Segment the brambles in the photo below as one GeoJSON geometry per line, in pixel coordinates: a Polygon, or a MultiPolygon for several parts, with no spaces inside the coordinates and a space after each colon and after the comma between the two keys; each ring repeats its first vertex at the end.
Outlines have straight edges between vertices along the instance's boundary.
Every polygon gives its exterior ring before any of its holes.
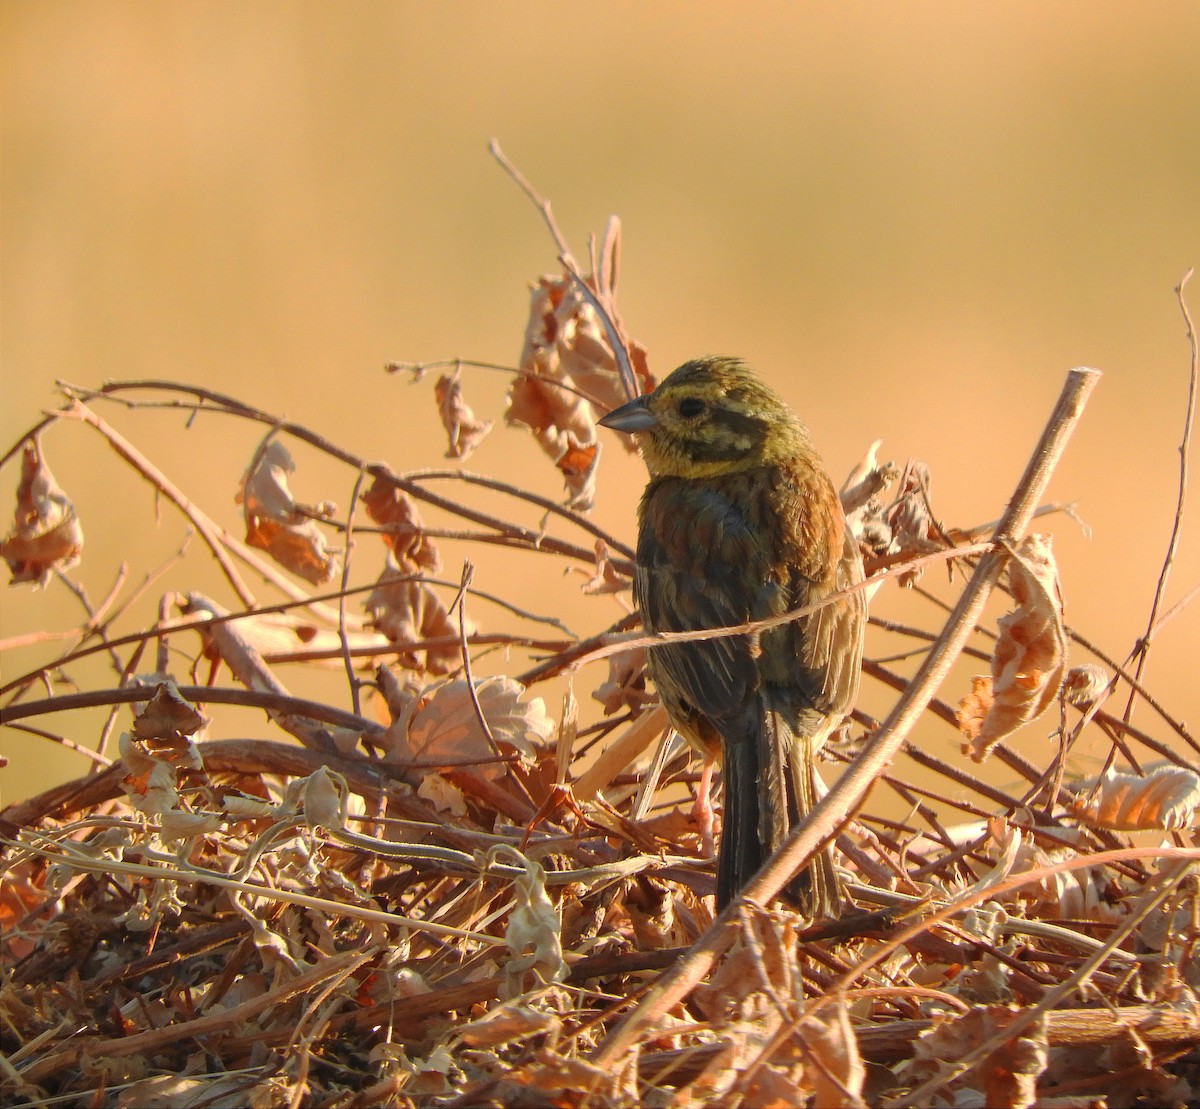
{"type": "MultiPolygon", "coordinates": [[[[396,471],[370,463],[316,432],[200,388],[153,382],[66,390],[69,404],[24,451],[40,467],[60,436],[95,434],[120,454],[200,536],[204,557],[166,566],[160,611],[149,618],[114,598],[95,607],[74,640],[35,644],[38,662],[18,667],[10,645],[2,693],[4,742],[46,742],[58,709],[138,707],[131,723],[72,716],[69,730],[98,772],[1,811],[4,1100],[1028,1104],[1057,1096],[1183,1102],[1190,1090],[1186,1059],[1198,1039],[1194,831],[1198,753],[1187,729],[1161,704],[1136,724],[1110,712],[1115,660],[1062,659],[1067,630],[1015,584],[1007,644],[989,615],[968,644],[976,672],[996,659],[1000,695],[1027,694],[1051,742],[1032,760],[1004,735],[988,732],[988,764],[959,756],[954,708],[971,675],[954,669],[908,747],[837,839],[840,866],[858,910],[835,928],[808,931],[784,909],[741,905],[721,950],[707,933],[714,881],[686,791],[695,778],[687,753],[670,744],[629,611],[629,546],[577,510],[531,489],[454,471],[396,471]],[[262,450],[250,443],[255,529],[270,518],[290,538],[276,562],[226,532],[237,512],[227,504],[202,508],[134,444],[118,437],[97,411],[106,403],[131,407],[135,423],[198,409],[194,433],[227,442],[248,421],[266,428],[262,450]],[[587,628],[559,612],[531,613],[484,583],[491,552],[577,569],[587,628]],[[703,946],[715,962],[707,981],[682,1003],[654,1016],[636,1044],[598,1065],[627,1011],[647,1014],[650,978],[703,946]],[[314,455],[338,461],[358,484],[344,516],[329,504],[306,509],[282,481],[310,494],[314,455]],[[1082,734],[1104,738],[1112,771],[1084,781],[1069,763],[1082,734]],[[269,715],[256,737],[230,706],[245,703],[269,715]],[[220,568],[220,596],[192,581],[197,563],[220,568]],[[69,685],[106,659],[122,676],[69,685]]],[[[895,579],[939,563],[979,558],[989,530],[938,522],[921,469],[879,464],[876,447],[843,492],[877,594],[865,689],[885,711],[909,687],[908,659],[924,656],[962,586],[930,600],[926,627],[889,619],[895,579]]],[[[565,453],[597,443],[588,420],[623,390],[611,344],[585,370],[558,368],[536,387],[564,394],[564,422],[542,426],[559,471],[565,453]]],[[[81,543],[17,562],[25,581],[66,573],[81,543]]],[[[863,705],[830,754],[850,762],[878,726],[863,705]]],[[[41,535],[75,515],[61,490],[24,521],[41,535]]],[[[610,329],[580,292],[589,349],[609,343],[610,329]]],[[[575,503],[599,474],[594,458],[571,463],[575,503]]],[[[483,425],[461,394],[443,393],[441,409],[483,425]]],[[[33,476],[17,514],[38,503],[33,476]]]]}

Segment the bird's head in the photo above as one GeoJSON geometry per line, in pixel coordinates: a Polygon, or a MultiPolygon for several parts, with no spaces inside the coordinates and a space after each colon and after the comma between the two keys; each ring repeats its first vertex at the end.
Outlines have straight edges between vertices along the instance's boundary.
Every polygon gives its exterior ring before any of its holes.
{"type": "Polygon", "coordinates": [[[811,448],[808,433],[785,402],[744,363],[732,357],[708,357],[687,362],[664,379],[653,391],[610,412],[598,421],[602,426],[635,434],[651,475],[701,478],[736,472],[791,457],[811,448]]]}

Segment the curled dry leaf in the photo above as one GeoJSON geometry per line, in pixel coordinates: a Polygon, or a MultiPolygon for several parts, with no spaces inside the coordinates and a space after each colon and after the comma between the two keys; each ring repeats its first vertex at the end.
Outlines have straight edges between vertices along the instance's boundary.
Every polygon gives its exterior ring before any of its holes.
{"type": "MultiPolygon", "coordinates": [[[[461,678],[431,685],[412,701],[387,730],[388,762],[405,763],[418,761],[429,766],[440,763],[458,765],[479,759],[478,775],[495,781],[505,773],[480,725],[467,682],[461,678]]],[[[510,745],[531,758],[555,731],[541,698],[524,699],[525,687],[508,677],[497,676],[475,681],[475,694],[494,740],[510,745]]]]}
{"type": "MultiPolygon", "coordinates": [[[[890,550],[913,555],[927,553],[941,548],[940,532],[931,514],[931,474],[927,465],[912,459],[906,466],[900,478],[900,487],[896,498],[883,516],[891,533],[890,550]]],[[[918,568],[903,575],[897,580],[902,586],[912,587],[923,573],[918,568]]]]}
{"type": "Polygon", "coordinates": [[[39,439],[29,439],[23,447],[21,476],[16,493],[13,530],[0,543],[0,553],[10,567],[12,584],[31,582],[44,586],[52,572],[66,570],[79,562],[83,544],[83,533],[74,505],[57,484],[43,457],[39,439]]]}
{"type": "Polygon", "coordinates": [[[1108,672],[1100,665],[1088,663],[1070,668],[1063,684],[1064,695],[1068,703],[1085,710],[1093,704],[1108,685],[1110,680],[1108,672]]]}
{"type": "Polygon", "coordinates": [[[479,421],[464,400],[461,383],[457,376],[442,375],[435,385],[435,394],[440,418],[449,438],[447,457],[461,459],[471,454],[494,425],[491,421],[479,421]]]}
{"type": "Polygon", "coordinates": [[[841,487],[840,496],[849,529],[857,541],[865,559],[880,558],[892,550],[894,536],[882,495],[901,473],[893,462],[878,463],[878,452],[883,440],[875,440],[860,463],[855,466],[841,487]]]}
{"type": "Polygon", "coordinates": [[[853,468],[841,487],[839,494],[847,518],[851,519],[872,501],[876,501],[889,485],[900,476],[900,469],[892,462],[878,463],[878,453],[883,441],[878,438],[871,443],[864,458],[853,468]]]}
{"type": "Polygon", "coordinates": [[[1187,768],[1170,765],[1160,767],[1144,777],[1117,773],[1111,769],[1088,789],[1081,792],[1080,798],[1072,807],[1077,816],[1090,825],[1115,830],[1176,830],[1193,824],[1200,801],[1200,776],[1187,768]]]}
{"type": "MultiPolygon", "coordinates": [[[[580,588],[584,594],[593,595],[618,593],[631,589],[633,580],[616,569],[609,555],[607,544],[601,538],[595,541],[595,568],[593,573],[580,588]]],[[[574,567],[568,567],[568,572],[585,573],[587,571],[574,567]]]]}
{"type": "Polygon", "coordinates": [[[845,1109],[866,1109],[863,1093],[866,1069],[849,1016],[848,1003],[844,999],[834,1004],[825,1006],[798,1023],[797,1030],[815,1064],[808,1072],[815,1095],[815,1105],[845,1109]]]}
{"type": "Polygon", "coordinates": [[[598,441],[578,443],[572,433],[567,433],[565,450],[556,458],[555,463],[563,477],[569,495],[567,503],[570,508],[586,512],[594,506],[596,491],[596,474],[602,445],[598,441]]]}
{"type": "MultiPolygon", "coordinates": [[[[542,277],[532,288],[530,310],[520,362],[521,372],[510,389],[505,417],[509,424],[527,427],[565,475],[573,507],[590,508],[597,453],[596,410],[607,411],[625,402],[616,362],[602,320],[568,275],[542,277]]],[[[653,387],[643,347],[630,341],[630,360],[644,392],[653,387]]],[[[597,288],[594,278],[587,278],[590,287],[597,288]]]]}
{"type": "Polygon", "coordinates": [[[362,496],[362,500],[372,520],[383,529],[383,540],[395,556],[399,565],[410,569],[419,568],[435,574],[440,568],[440,556],[434,542],[426,535],[423,522],[413,500],[393,483],[380,476],[376,476],[371,486],[362,496]]]}
{"type": "Polygon", "coordinates": [[[489,852],[491,859],[503,862],[515,862],[525,872],[512,881],[516,904],[509,915],[505,931],[505,943],[511,955],[504,967],[505,982],[500,995],[506,999],[512,999],[566,978],[567,969],[562,950],[560,917],[547,893],[544,872],[541,866],[509,845],[502,845],[489,852]]]}
{"type": "Polygon", "coordinates": [[[973,693],[960,704],[959,724],[967,739],[962,751],[976,761],[982,761],[996,744],[1019,727],[1039,717],[1059,693],[1065,666],[1066,643],[1062,619],[1062,601],[1056,565],[1048,535],[1030,534],[1008,564],[1009,585],[1017,607],[998,621],[999,637],[993,653],[990,698],[985,714],[981,711],[985,697],[980,678],[975,680],[973,693]]]}
{"type": "Polygon", "coordinates": [[[247,545],[267,551],[276,562],[311,583],[318,585],[329,581],[340,571],[340,558],[326,548],[326,540],[309,512],[302,511],[293,498],[288,485],[287,475],[295,472],[295,464],[284,443],[273,438],[258,454],[244,477],[236,502],[243,504],[247,545]]]}
{"type": "Polygon", "coordinates": [[[196,733],[208,723],[207,719],[186,700],[172,683],[160,683],[142,711],[134,719],[133,736],[140,741],[156,740],[166,743],[180,743],[196,733]]]}
{"type": "MultiPolygon", "coordinates": [[[[1037,1101],[1037,1079],[1046,1068],[1049,1056],[1046,1015],[1044,1011],[1030,1026],[1007,1038],[974,1070],[948,1083],[946,1104],[977,1104],[1006,1109],[1026,1109],[1037,1101]]],[[[933,1019],[933,1026],[918,1037],[915,1056],[905,1073],[905,1078],[933,1076],[941,1071],[946,1060],[960,1059],[1007,1030],[1015,1021],[1024,1019],[1026,1012],[1014,1005],[975,1006],[966,1014],[938,1014],[933,1019]]]]}
{"type": "Polygon", "coordinates": [[[389,554],[382,573],[364,606],[374,627],[396,645],[415,644],[430,640],[451,640],[447,642],[433,643],[400,652],[397,657],[401,665],[409,669],[442,675],[457,666],[460,656],[458,631],[437,594],[413,572],[403,569],[389,554]]]}
{"type": "Polygon", "coordinates": [[[618,652],[608,658],[609,677],[593,691],[592,696],[603,705],[606,717],[627,709],[636,717],[644,706],[656,701],[656,695],[647,689],[646,654],[645,648],[640,647],[618,652]]]}

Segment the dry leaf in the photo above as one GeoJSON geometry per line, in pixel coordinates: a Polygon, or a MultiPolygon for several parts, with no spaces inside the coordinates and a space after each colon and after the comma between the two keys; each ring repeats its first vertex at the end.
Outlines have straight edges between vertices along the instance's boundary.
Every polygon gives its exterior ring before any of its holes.
{"type": "Polygon", "coordinates": [[[140,741],[157,740],[169,743],[177,743],[194,734],[209,722],[183,697],[171,683],[163,683],[158,685],[145,707],[134,719],[133,736],[140,741]]]}
{"type": "Polygon", "coordinates": [[[633,648],[610,655],[608,661],[608,678],[593,691],[592,697],[603,705],[606,716],[628,709],[636,717],[644,706],[656,701],[656,695],[647,689],[646,654],[645,648],[633,648]]]}
{"type": "Polygon", "coordinates": [[[560,1020],[557,1014],[544,1012],[510,1002],[506,1002],[496,1006],[480,1018],[462,1026],[456,1031],[464,1042],[473,1047],[494,1047],[518,1043],[531,1036],[541,1034],[559,1026],[560,1020]]]}
{"type": "Polygon", "coordinates": [[[490,858],[505,862],[515,861],[525,872],[513,880],[512,889],[516,902],[508,917],[505,929],[505,944],[511,954],[504,966],[505,982],[500,995],[508,1000],[564,979],[567,971],[561,944],[561,923],[557,910],[546,892],[544,871],[538,863],[527,858],[511,846],[504,845],[489,852],[490,858]]]}
{"type": "Polygon", "coordinates": [[[435,543],[425,534],[424,525],[413,500],[393,483],[380,476],[376,476],[371,486],[361,498],[372,520],[384,530],[383,537],[385,543],[393,552],[399,565],[407,570],[422,569],[432,574],[440,570],[440,558],[435,543]]]}
{"type": "MultiPolygon", "coordinates": [[[[295,463],[281,440],[273,439],[260,451],[245,476],[236,500],[243,505],[248,545],[267,551],[276,562],[316,586],[329,581],[340,571],[340,558],[326,548],[326,540],[315,520],[295,503],[288,486],[287,475],[295,472],[295,463]]],[[[316,514],[330,514],[328,507],[323,506],[316,514]]]]}
{"type": "MultiPolygon", "coordinates": [[[[931,475],[927,465],[917,461],[910,461],[901,475],[898,495],[885,514],[886,524],[891,533],[890,550],[916,556],[941,548],[940,534],[931,514],[930,505],[930,493],[931,475]]],[[[918,581],[924,571],[917,569],[901,575],[898,581],[901,586],[910,587],[918,581]]]]}
{"type": "Polygon", "coordinates": [[[1063,691],[1067,701],[1074,706],[1083,709],[1090,707],[1107,687],[1110,680],[1108,672],[1100,665],[1088,663],[1070,668],[1063,685],[1063,691]]]}
{"type": "MultiPolygon", "coordinates": [[[[1062,621],[1062,602],[1057,570],[1048,535],[1030,534],[1009,563],[1009,584],[1017,607],[998,621],[999,637],[993,653],[991,687],[992,703],[976,731],[974,718],[967,714],[963,732],[968,738],[962,750],[978,762],[986,758],[993,746],[1012,732],[1040,716],[1057,695],[1062,682],[1065,664],[1066,642],[1062,621]]],[[[977,683],[974,693],[981,694],[977,683]]]]}
{"type": "Polygon", "coordinates": [[[554,461],[563,476],[569,495],[568,506],[579,511],[589,511],[595,504],[595,478],[602,445],[597,441],[579,444],[572,433],[567,433],[565,446],[562,452],[554,461]]]}
{"type": "Polygon", "coordinates": [[[1145,830],[1175,830],[1191,825],[1200,804],[1200,775],[1186,768],[1171,765],[1160,767],[1145,776],[1116,773],[1111,769],[1088,789],[1084,789],[1072,809],[1080,819],[1093,826],[1122,831],[1145,830]]]}
{"type": "MultiPolygon", "coordinates": [[[[608,547],[604,540],[598,538],[595,543],[595,570],[580,588],[582,592],[589,595],[612,594],[626,591],[632,588],[632,579],[618,571],[611,560],[608,547]]],[[[586,573],[586,571],[575,567],[568,567],[568,572],[586,573]]]]}
{"type": "Polygon", "coordinates": [[[465,458],[473,452],[493,426],[492,421],[479,421],[463,398],[461,384],[457,376],[453,377],[442,375],[435,385],[435,394],[440,418],[449,438],[447,457],[458,459],[465,458]]]}
{"type": "MultiPolygon", "coordinates": [[[[458,631],[437,594],[425,583],[411,573],[401,569],[389,554],[382,573],[364,606],[374,627],[396,645],[415,644],[428,640],[452,640],[400,652],[396,657],[405,668],[443,675],[458,665],[460,654],[458,631]]],[[[468,622],[467,633],[472,632],[468,622]]]]}
{"type": "MultiPolygon", "coordinates": [[[[481,760],[476,770],[480,776],[495,781],[505,773],[504,765],[495,761],[495,753],[482,729],[465,679],[457,679],[429,686],[388,729],[388,742],[391,752],[387,761],[403,763],[417,761],[430,765],[445,764],[461,765],[474,759],[481,760]]],[[[555,731],[541,698],[522,699],[526,688],[508,677],[496,676],[475,681],[475,694],[494,740],[510,745],[531,758],[555,731]]]]}
{"type": "Polygon", "coordinates": [[[849,1017],[848,1005],[844,999],[839,1002],[825,1006],[798,1024],[797,1030],[812,1058],[812,1065],[806,1068],[806,1076],[812,1084],[816,1105],[833,1109],[865,1109],[866,1103],[862,1097],[866,1070],[849,1017]]]}
{"type": "Polygon", "coordinates": [[[53,571],[65,571],[79,562],[83,543],[83,532],[73,504],[57,484],[43,458],[39,439],[30,439],[24,444],[21,476],[16,493],[13,530],[0,544],[0,553],[12,572],[11,584],[31,582],[44,586],[53,571]]]}
{"type": "MultiPolygon", "coordinates": [[[[1037,1100],[1037,1078],[1046,1069],[1049,1053],[1046,1028],[1047,1018],[1044,1011],[1032,1024],[994,1049],[978,1067],[946,1085],[957,1094],[948,1104],[979,1104],[1000,1109],[1026,1109],[1037,1100]]],[[[945,1061],[960,1059],[1007,1029],[1015,1021],[1024,1017],[1024,1011],[1013,1005],[976,1006],[967,1014],[935,1015],[933,1027],[920,1034],[910,1069],[913,1074],[937,1074],[945,1061]]]]}
{"type": "MultiPolygon", "coordinates": [[[[542,277],[532,290],[530,312],[520,362],[521,374],[510,389],[505,417],[508,423],[529,428],[566,478],[572,506],[586,510],[594,499],[594,475],[597,458],[596,409],[607,411],[627,401],[602,320],[568,275],[542,277]]],[[[644,392],[654,387],[643,348],[630,341],[630,360],[644,392]]],[[[587,278],[590,287],[598,288],[594,278],[587,278]]]]}
{"type": "Polygon", "coordinates": [[[433,772],[425,772],[417,789],[417,795],[431,803],[437,810],[447,812],[454,816],[461,817],[467,814],[467,807],[462,790],[441,775],[433,772]]]}

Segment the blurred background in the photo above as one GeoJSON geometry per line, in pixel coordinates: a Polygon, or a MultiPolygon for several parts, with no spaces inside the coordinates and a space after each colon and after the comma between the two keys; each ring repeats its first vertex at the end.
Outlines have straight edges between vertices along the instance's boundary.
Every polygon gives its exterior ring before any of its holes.
{"type": "MultiPolygon", "coordinates": [[[[935,513],[948,525],[967,526],[999,517],[1071,367],[1088,364],[1105,373],[1048,496],[1075,503],[1091,534],[1063,515],[1038,525],[1054,534],[1070,624],[1121,659],[1144,633],[1175,510],[1190,358],[1174,286],[1200,256],[1200,7],[1184,1],[1131,8],[1126,2],[880,5],[769,2],[570,5],[222,2],[44,2],[0,4],[0,281],[0,451],[60,402],[53,383],[152,378],[200,383],[308,425],[358,454],[404,469],[446,465],[430,386],[383,374],[384,362],[461,356],[514,364],[527,318],[529,281],[556,270],[555,248],[536,212],[485,151],[491,136],[547,196],[578,258],[612,212],[624,222],[619,308],[659,376],[696,353],[737,353],[755,364],[804,417],[838,482],[878,437],[884,458],[930,464],[935,513]]],[[[87,546],[75,575],[97,603],[128,563],[131,589],[180,547],[185,526],[87,427],[59,424],[43,440],[50,465],[82,514],[87,546]]],[[[263,428],[103,405],[99,409],[224,526],[240,528],[234,488],[263,428]]],[[[557,562],[511,561],[475,549],[478,584],[594,632],[620,615],[613,598],[583,598],[557,562]]],[[[1200,623],[1194,604],[1160,629],[1144,680],[1171,713],[1195,723],[1200,623]]],[[[4,801],[84,772],[85,761],[27,733],[0,736],[4,801]]],[[[559,498],[562,482],[526,432],[497,428],[466,465],[559,498]]],[[[0,638],[74,627],[82,611],[59,581],[43,592],[9,586],[0,597],[0,638]]],[[[595,519],[629,538],[644,470],[610,442],[602,462],[595,519]]],[[[148,589],[121,628],[148,624],[163,588],[201,588],[234,605],[199,544],[148,589]]],[[[347,505],[354,475],[298,449],[297,498],[347,505]]],[[[1194,484],[1166,608],[1200,583],[1200,509],[1194,484]]],[[[507,378],[465,370],[466,396],[480,417],[500,417],[507,378]]],[[[889,587],[876,604],[891,615],[937,627],[940,617],[889,587]]],[[[8,654],[6,681],[59,649],[45,644],[8,654]]],[[[1022,738],[1031,757],[1047,760],[1050,716],[1022,738]]],[[[913,738],[955,758],[954,733],[940,725],[913,738]]],[[[8,531],[17,466],[0,472],[0,505],[8,531]]],[[[80,685],[113,682],[102,663],[68,669],[80,685]]],[[[35,723],[84,739],[97,732],[93,716],[77,731],[64,717],[35,723]]],[[[942,694],[953,704],[968,686],[962,674],[942,694]]],[[[344,704],[344,680],[333,673],[327,696],[344,704]]],[[[485,629],[505,623],[482,607],[472,613],[485,629]]],[[[865,703],[882,712],[892,696],[872,689],[865,703]]],[[[247,734],[265,734],[261,714],[245,716],[247,734]]],[[[583,701],[600,675],[583,675],[576,690],[583,701]]],[[[361,565],[364,581],[379,571],[375,551],[361,565]]],[[[445,576],[457,579],[461,554],[449,553],[445,576]]],[[[1144,706],[1135,720],[1167,734],[1144,706]]]]}

